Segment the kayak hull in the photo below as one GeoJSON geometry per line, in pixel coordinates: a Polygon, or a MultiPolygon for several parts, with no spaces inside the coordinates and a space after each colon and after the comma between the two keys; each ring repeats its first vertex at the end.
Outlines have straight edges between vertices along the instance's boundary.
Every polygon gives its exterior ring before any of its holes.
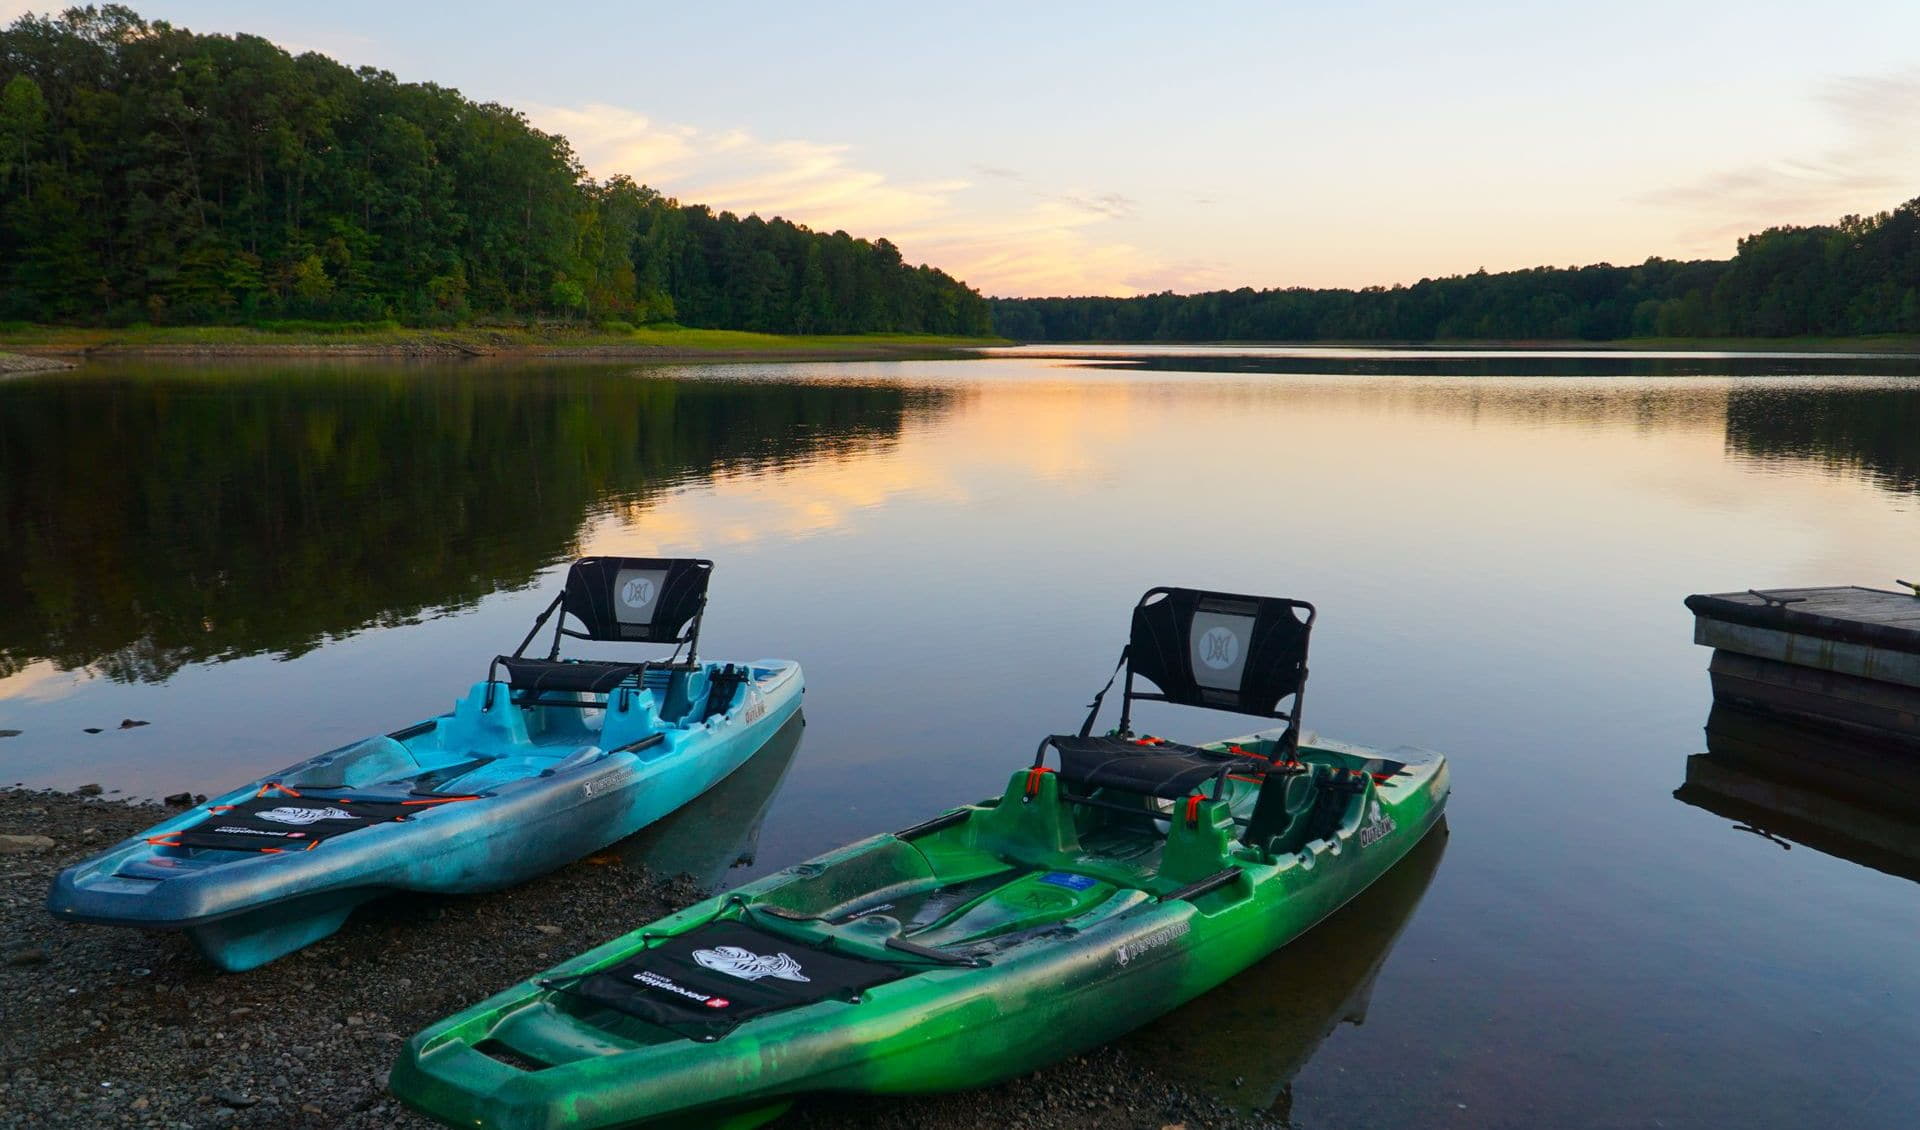
{"type": "MultiPolygon", "coordinates": [[[[405,1102],[449,1124],[534,1128],[670,1125],[727,1110],[769,1110],[806,1092],[910,1093],[960,1090],[992,1084],[1102,1044],[1208,991],[1307,931],[1385,874],[1439,823],[1450,788],[1444,758],[1424,751],[1394,751],[1406,774],[1368,790],[1338,828],[1283,855],[1259,859],[1228,844],[1233,826],[1222,804],[1217,824],[1175,828],[1162,855],[1129,859],[1094,844],[1088,832],[1051,824],[1063,809],[1051,776],[1023,797],[1023,771],[1002,798],[955,811],[919,830],[871,838],[712,899],[591,951],[420,1033],[403,1049],[390,1085],[405,1102]],[[973,899],[912,936],[949,955],[972,955],[984,965],[921,962],[908,976],[864,990],[855,1002],[827,1000],[755,1018],[712,1042],[695,1042],[583,1007],[551,986],[613,966],[662,938],[736,915],[802,944],[830,935],[836,952],[890,953],[880,935],[900,931],[917,887],[942,884],[973,899]],[[1234,874],[1197,893],[1187,848],[1204,839],[1232,857],[1234,874]]],[[[1301,750],[1301,759],[1370,764],[1374,751],[1323,741],[1301,750]]]]}
{"type": "Polygon", "coordinates": [[[614,843],[701,795],[752,757],[799,709],[804,684],[798,664],[767,659],[748,666],[752,674],[727,710],[697,721],[662,722],[652,692],[569,706],[516,706],[506,684],[478,684],[451,714],[291,766],[180,814],[60,874],[49,893],[48,908],[56,917],[78,922],[182,931],[210,962],[230,972],[254,968],[334,933],[364,901],[392,892],[477,893],[515,885],[614,843]],[[218,813],[257,797],[284,793],[311,802],[415,804],[407,818],[337,836],[303,851],[239,851],[181,847],[181,835],[218,813]],[[355,781],[352,759],[382,758],[415,769],[441,762],[442,786],[428,793],[409,792],[399,780],[355,781]]]}

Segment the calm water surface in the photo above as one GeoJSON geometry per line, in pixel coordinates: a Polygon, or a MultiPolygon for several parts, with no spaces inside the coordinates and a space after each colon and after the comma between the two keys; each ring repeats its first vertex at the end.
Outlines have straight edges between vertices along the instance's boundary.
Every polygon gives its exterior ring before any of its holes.
{"type": "MultiPolygon", "coordinates": [[[[519,638],[576,553],[705,554],[719,561],[703,650],[716,657],[798,657],[809,672],[808,725],[736,780],[627,849],[714,881],[736,881],[997,790],[1042,734],[1071,726],[1113,662],[1138,593],[1163,582],[1306,597],[1319,605],[1307,725],[1343,739],[1437,747],[1455,756],[1451,828],[1327,926],[1223,989],[1128,1039],[1230,1101],[1286,1111],[1303,1126],[1695,1126],[1912,1125],[1920,1091],[1908,1054],[1920,1043],[1920,889],[1911,881],[1803,847],[1788,851],[1673,798],[1709,710],[1705,651],[1690,644],[1689,591],[1913,578],[1920,559],[1920,361],[1895,359],[1137,349],[947,362],[709,366],[109,366],[0,382],[0,729],[0,783],[203,792],[443,709],[519,638]]],[[[1192,713],[1146,717],[1158,731],[1202,739],[1255,724],[1192,713]]]]}

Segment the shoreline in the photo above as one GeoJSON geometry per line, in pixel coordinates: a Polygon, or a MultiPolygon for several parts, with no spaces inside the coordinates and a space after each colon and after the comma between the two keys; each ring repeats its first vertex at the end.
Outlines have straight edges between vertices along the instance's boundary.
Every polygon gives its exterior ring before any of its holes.
{"type": "Polygon", "coordinates": [[[109,330],[33,327],[0,333],[0,358],[15,357],[20,371],[117,358],[412,358],[442,360],[517,360],[558,358],[688,362],[887,360],[972,357],[981,349],[1009,344],[1003,339],[900,334],[787,336],[723,330],[640,330],[625,334],[584,331],[546,331],[511,328],[443,330],[262,331],[244,327],[218,327],[109,330]]]}
{"type": "MultiPolygon", "coordinates": [[[[10,1020],[0,1032],[0,1126],[432,1127],[385,1090],[386,1074],[403,1042],[426,1025],[631,928],[705,897],[689,877],[662,878],[624,861],[615,847],[503,892],[470,896],[404,895],[367,904],[338,934],[256,970],[221,974],[199,958],[180,935],[55,921],[43,908],[47,888],[57,871],[143,830],[176,809],[147,801],[15,788],[0,791],[0,835],[48,837],[53,845],[0,853],[0,992],[10,1020]]],[[[1118,1046],[1111,1045],[993,1087],[954,1095],[807,1097],[777,1127],[955,1130],[979,1126],[1152,1130],[1182,1123],[1233,1130],[1275,1130],[1284,1121],[1240,1113],[1168,1081],[1118,1046]]]]}
{"type": "Polygon", "coordinates": [[[624,337],[589,332],[563,333],[517,330],[447,330],[279,333],[232,327],[119,331],[45,328],[0,334],[0,374],[52,371],[95,360],[133,358],[189,360],[242,359],[600,360],[638,362],[740,362],[952,360],[990,355],[987,351],[1019,346],[1022,357],[1082,357],[1087,346],[1109,351],[1137,348],[1226,352],[1236,349],[1377,350],[1411,353],[1475,352],[1748,354],[1780,356],[1807,355],[1920,358],[1920,335],[1902,335],[1853,338],[1546,340],[1399,341],[1017,342],[996,338],[946,338],[923,335],[843,335],[787,336],[716,330],[643,330],[624,337]]]}
{"type": "Polygon", "coordinates": [[[1050,350],[1070,350],[1091,346],[1107,349],[1140,348],[1227,350],[1235,349],[1386,350],[1409,352],[1527,352],[1714,353],[1870,355],[1880,357],[1920,357],[1920,335],[1885,335],[1854,338],[1782,338],[1618,339],[1605,341],[1492,339],[1425,341],[1375,341],[1361,340],[1157,342],[1114,341],[1076,341],[1017,343],[1038,357],[1050,350]]]}

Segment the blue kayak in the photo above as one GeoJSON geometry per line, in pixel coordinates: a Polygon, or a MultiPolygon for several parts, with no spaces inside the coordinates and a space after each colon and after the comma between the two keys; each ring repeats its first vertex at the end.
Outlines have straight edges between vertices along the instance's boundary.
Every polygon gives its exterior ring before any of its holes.
{"type": "Polygon", "coordinates": [[[334,933],[359,903],[394,891],[482,892],[523,882],[620,840],[700,796],[758,752],[799,709],[804,685],[798,663],[782,660],[724,663],[697,661],[697,640],[711,563],[703,560],[598,557],[574,562],[564,588],[512,655],[501,656],[450,713],[334,750],[239,787],[62,872],[49,894],[49,911],[72,921],[184,931],[203,956],[227,971],[251,969],[334,933]],[[559,658],[561,638],[675,645],[668,661],[636,662],[559,658]],[[551,618],[554,644],[545,658],[524,654],[551,618]]]}

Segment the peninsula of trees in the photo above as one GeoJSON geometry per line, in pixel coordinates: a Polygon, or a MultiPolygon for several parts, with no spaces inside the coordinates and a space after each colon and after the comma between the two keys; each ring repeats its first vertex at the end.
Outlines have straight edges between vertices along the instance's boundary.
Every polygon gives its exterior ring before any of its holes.
{"type": "Polygon", "coordinates": [[[296,56],[254,35],[201,35],[107,4],[24,18],[0,29],[0,320],[97,325],[257,324],[289,319],[441,326],[485,318],[557,319],[590,324],[656,323],[783,333],[911,333],[983,335],[990,331],[987,303],[979,294],[936,268],[907,265],[893,244],[681,204],[623,176],[599,182],[586,174],[564,138],[535,130],[516,110],[309,53],[296,56]]]}
{"type": "Polygon", "coordinates": [[[1920,334],[1920,197],[1884,214],[1846,217],[1831,226],[1775,227],[1740,240],[1732,260],[1671,261],[1655,258],[1637,266],[1550,267],[1422,280],[1412,285],[1360,289],[1243,289],[1187,295],[1165,293],[1129,298],[1086,297],[994,300],[992,317],[998,333],[1022,341],[1276,341],[1536,341],[1920,334]]]}

